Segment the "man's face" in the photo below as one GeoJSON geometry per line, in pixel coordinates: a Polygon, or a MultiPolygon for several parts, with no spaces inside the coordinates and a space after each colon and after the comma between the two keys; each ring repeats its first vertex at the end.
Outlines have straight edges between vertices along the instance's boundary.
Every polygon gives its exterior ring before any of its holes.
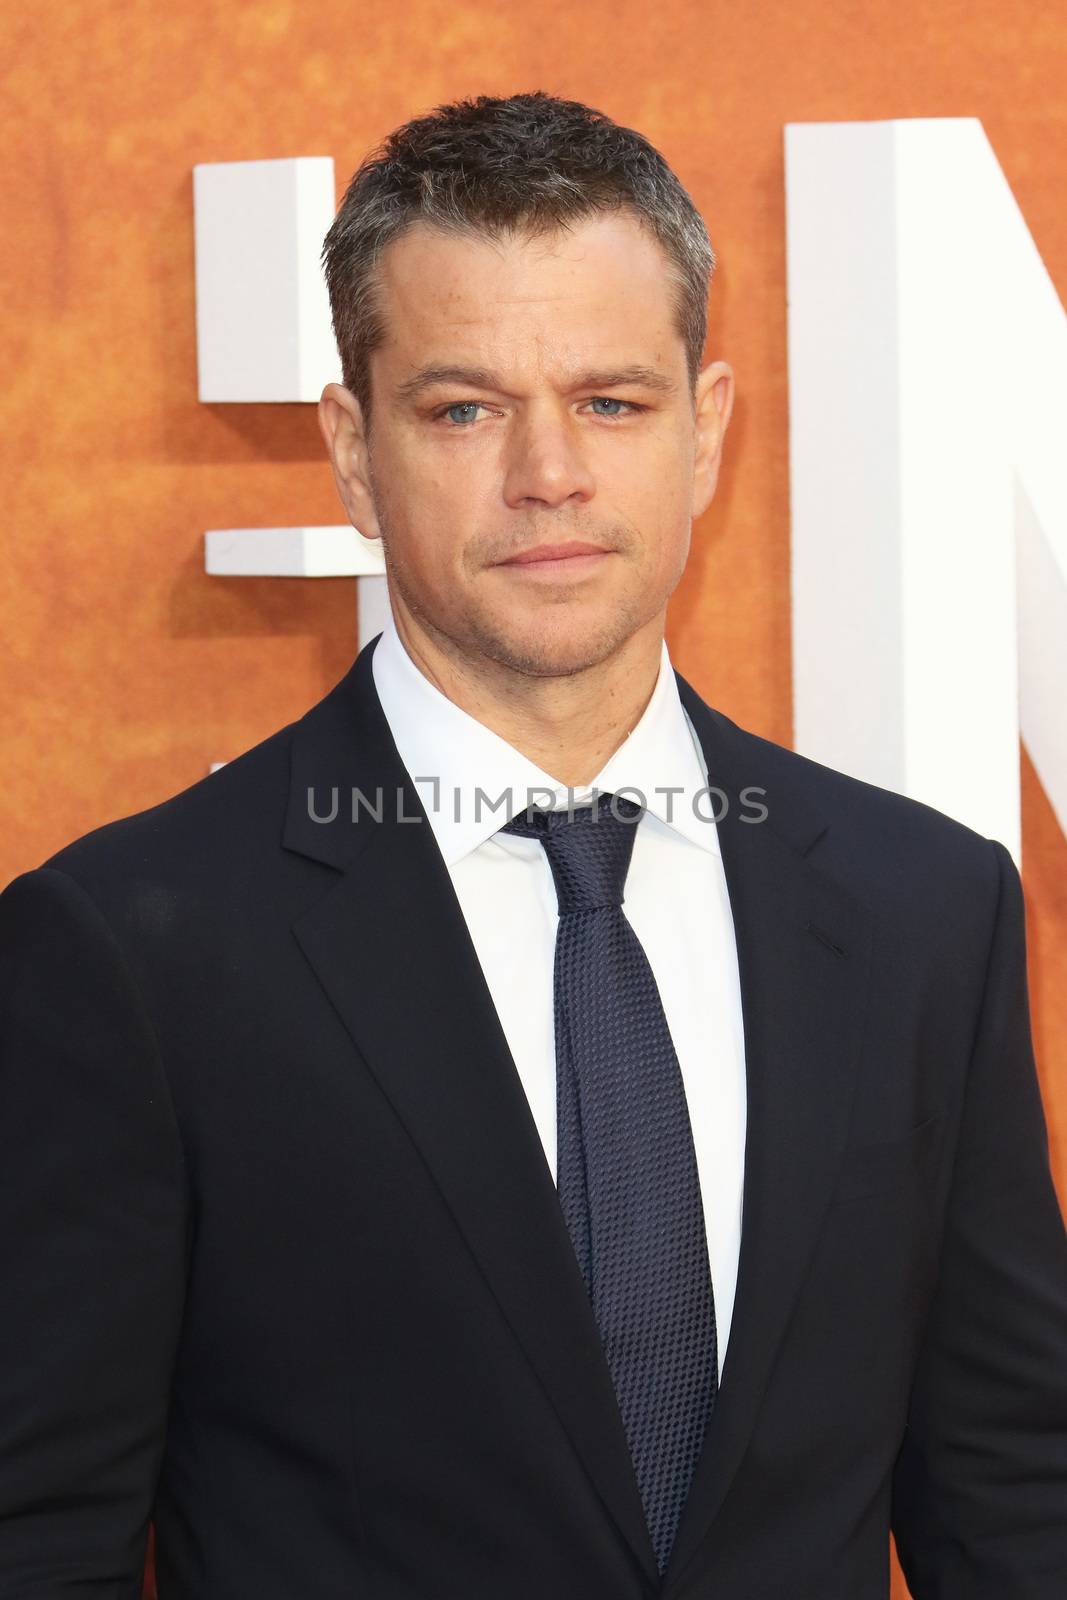
{"type": "Polygon", "coordinates": [[[700,413],[695,423],[682,340],[673,326],[664,254],[631,216],[606,213],[565,234],[500,244],[444,235],[420,224],[392,244],[382,258],[382,302],[388,337],[372,358],[373,427],[369,450],[363,446],[358,404],[332,385],[323,400],[323,422],[348,515],[364,534],[382,536],[394,607],[449,655],[490,661],[526,675],[569,675],[606,660],[640,629],[661,619],[686,562],[692,520],[711,499],[732,393],[732,376],[722,362],[705,369],[699,380],[700,413]],[[326,423],[331,392],[345,405],[326,423]]]}

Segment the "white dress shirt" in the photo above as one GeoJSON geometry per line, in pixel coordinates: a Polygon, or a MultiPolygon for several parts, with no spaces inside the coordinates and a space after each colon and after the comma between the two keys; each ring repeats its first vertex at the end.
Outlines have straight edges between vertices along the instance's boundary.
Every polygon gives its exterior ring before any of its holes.
{"type": "Polygon", "coordinates": [[[553,989],[557,902],[547,855],[538,840],[499,833],[505,821],[528,804],[575,804],[596,792],[621,793],[644,804],[625,887],[624,913],[643,946],[657,983],[683,1077],[698,1166],[715,1303],[720,1378],[732,1319],[740,1236],[747,1107],[742,1015],[733,922],[702,752],[680,699],[665,642],[656,686],[642,717],[587,790],[569,790],[439,691],[411,660],[390,618],[372,656],[374,683],[403,765],[413,780],[447,868],[552,1170],[556,1176],[556,1081],[553,989]],[[493,810],[493,803],[506,793],[512,803],[493,810]]]}

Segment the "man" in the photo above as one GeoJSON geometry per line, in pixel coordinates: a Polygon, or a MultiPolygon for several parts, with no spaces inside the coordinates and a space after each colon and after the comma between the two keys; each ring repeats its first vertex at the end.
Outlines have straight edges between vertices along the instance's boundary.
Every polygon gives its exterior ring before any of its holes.
{"type": "Polygon", "coordinates": [[[711,503],[734,393],[729,366],[701,361],[711,245],[686,193],[647,141],[578,104],[535,94],[457,103],[401,128],[354,177],[324,251],[345,381],[324,391],[321,422],[347,515],[385,550],[393,622],[308,714],[177,797],[77,840],[4,891],[0,1383],[0,1597],[132,1596],[153,1517],[161,1600],[642,1600],[885,1600],[891,1527],[916,1600],[1054,1600],[1067,1581],[1067,1242],[1053,1187],[1029,1032],[1021,886],[1007,851],[926,807],[838,774],[741,730],[672,673],[663,641],[665,607],[685,565],[692,521],[711,503]]]}

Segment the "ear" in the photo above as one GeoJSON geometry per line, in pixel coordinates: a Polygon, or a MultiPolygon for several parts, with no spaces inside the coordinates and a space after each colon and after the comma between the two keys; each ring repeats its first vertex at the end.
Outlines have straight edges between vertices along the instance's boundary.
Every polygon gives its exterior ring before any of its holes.
{"type": "Polygon", "coordinates": [[[352,393],[341,385],[330,382],[324,390],[318,405],[318,421],[330,459],[337,490],[350,522],[367,539],[381,538],[371,490],[369,456],[360,405],[352,393]]]}
{"type": "Polygon", "coordinates": [[[702,370],[697,378],[695,427],[696,437],[692,515],[695,520],[711,503],[717,484],[724,437],[732,413],[734,394],[734,378],[732,370],[726,362],[712,362],[702,370]]]}

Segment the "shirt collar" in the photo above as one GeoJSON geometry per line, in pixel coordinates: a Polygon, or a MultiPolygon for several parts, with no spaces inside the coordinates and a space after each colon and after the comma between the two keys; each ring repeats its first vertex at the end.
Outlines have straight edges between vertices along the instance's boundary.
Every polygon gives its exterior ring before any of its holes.
{"type": "Polygon", "coordinates": [[[639,721],[587,789],[569,790],[492,730],[460,708],[432,684],[410,658],[390,616],[371,656],[375,687],[402,762],[411,777],[446,864],[450,866],[498,832],[506,820],[529,804],[563,806],[589,797],[590,792],[619,793],[637,802],[666,826],[705,850],[720,853],[701,746],[681,702],[665,641],[661,647],[660,669],[652,696],[639,721]]]}

